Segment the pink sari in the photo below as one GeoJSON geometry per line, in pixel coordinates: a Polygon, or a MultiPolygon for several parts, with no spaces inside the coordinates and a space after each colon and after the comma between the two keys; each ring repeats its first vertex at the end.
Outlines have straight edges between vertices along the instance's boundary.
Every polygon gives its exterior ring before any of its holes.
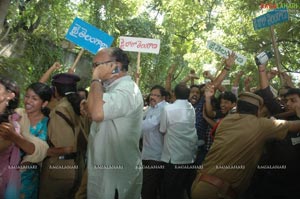
{"type": "MultiPolygon", "coordinates": [[[[19,168],[20,158],[20,152],[18,147],[13,144],[10,146],[4,151],[0,154],[0,198],[9,199],[18,199],[19,197],[19,192],[21,183],[20,176],[19,168]]],[[[14,127],[15,125],[16,132],[20,133],[20,128],[18,123],[14,121],[13,120],[14,127]]]]}

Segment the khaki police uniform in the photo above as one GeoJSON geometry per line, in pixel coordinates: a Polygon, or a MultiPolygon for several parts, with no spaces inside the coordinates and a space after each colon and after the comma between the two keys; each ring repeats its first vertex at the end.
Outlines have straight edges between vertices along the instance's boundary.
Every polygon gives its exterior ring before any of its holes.
{"type": "Polygon", "coordinates": [[[50,112],[50,120],[48,126],[48,135],[50,147],[55,147],[62,150],[66,149],[65,153],[50,157],[47,157],[44,161],[42,167],[40,190],[40,198],[73,198],[77,187],[80,184],[81,172],[84,168],[84,161],[78,161],[78,152],[80,152],[77,147],[78,143],[83,141],[82,135],[79,142],[77,138],[80,134],[80,127],[81,125],[80,116],[76,115],[71,105],[65,96],[59,102],[55,108],[50,112]],[[72,148],[72,153],[70,150],[72,148]]]}
{"type": "MultiPolygon", "coordinates": [[[[282,120],[272,120],[265,118],[259,118],[254,115],[248,114],[243,114],[236,113],[227,116],[222,120],[217,129],[214,141],[203,163],[203,169],[199,170],[198,174],[192,186],[192,199],[204,199],[231,198],[235,198],[247,188],[251,178],[257,166],[258,161],[263,151],[265,142],[270,139],[283,139],[287,134],[288,129],[287,122],[282,120]]],[[[262,99],[256,95],[247,93],[239,96],[239,100],[242,100],[258,106],[262,106],[262,99]]]]}

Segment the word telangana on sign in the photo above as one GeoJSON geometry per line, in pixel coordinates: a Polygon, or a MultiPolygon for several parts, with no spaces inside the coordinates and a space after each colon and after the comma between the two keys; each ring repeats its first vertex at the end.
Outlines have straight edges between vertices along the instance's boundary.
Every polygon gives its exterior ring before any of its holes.
{"type": "Polygon", "coordinates": [[[75,24],[75,25],[72,30],[71,29],[70,35],[76,38],[79,37],[80,37],[87,41],[88,42],[89,42],[98,46],[100,47],[98,48],[107,48],[108,46],[108,45],[104,43],[99,39],[95,37],[91,37],[93,36],[87,34],[87,29],[84,29],[86,28],[80,26],[79,24],[75,24]]]}
{"type": "Polygon", "coordinates": [[[152,53],[158,54],[159,53],[160,45],[160,40],[156,39],[141,38],[127,37],[121,36],[120,39],[120,44],[119,46],[122,50],[127,51],[139,52],[152,53]]]}
{"type": "Polygon", "coordinates": [[[96,54],[100,49],[110,47],[114,39],[114,38],[109,35],[86,22],[78,18],[75,18],[68,31],[66,35],[66,39],[89,51],[94,54],[96,54]]]}
{"type": "MultiPolygon", "coordinates": [[[[228,58],[228,55],[233,51],[213,41],[208,40],[207,43],[207,48],[220,55],[224,57],[224,58],[228,58]]],[[[236,54],[237,58],[235,59],[235,63],[239,64],[240,65],[244,65],[247,59],[247,58],[239,54],[236,54]]]]}
{"type": "Polygon", "coordinates": [[[269,27],[273,25],[287,21],[288,21],[288,13],[287,9],[284,8],[280,9],[282,8],[274,10],[273,10],[269,12],[254,19],[253,18],[253,22],[254,30],[257,30],[262,28],[269,27]]]}

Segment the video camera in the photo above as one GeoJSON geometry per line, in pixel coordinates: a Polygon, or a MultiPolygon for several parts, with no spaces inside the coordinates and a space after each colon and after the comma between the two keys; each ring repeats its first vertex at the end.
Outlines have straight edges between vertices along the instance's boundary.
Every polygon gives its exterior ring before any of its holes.
{"type": "Polygon", "coordinates": [[[256,65],[258,66],[266,63],[269,59],[273,57],[272,52],[268,51],[268,52],[266,51],[262,51],[264,52],[259,53],[255,58],[256,65]]]}

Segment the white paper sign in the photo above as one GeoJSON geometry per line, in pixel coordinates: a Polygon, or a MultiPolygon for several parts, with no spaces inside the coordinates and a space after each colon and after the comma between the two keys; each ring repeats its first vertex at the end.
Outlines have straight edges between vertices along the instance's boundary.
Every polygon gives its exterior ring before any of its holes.
{"type": "MultiPolygon", "coordinates": [[[[207,43],[207,48],[220,55],[224,57],[224,58],[228,58],[228,54],[229,54],[233,51],[213,41],[208,40],[207,43]]],[[[236,54],[237,58],[235,59],[235,63],[239,64],[240,65],[244,65],[247,59],[247,58],[239,54],[236,54]]]]}
{"type": "Polygon", "coordinates": [[[140,38],[131,37],[127,37],[121,36],[120,39],[120,44],[119,46],[122,50],[127,51],[138,52],[153,53],[158,54],[160,49],[160,40],[156,39],[140,38]]]}
{"type": "Polygon", "coordinates": [[[230,80],[228,79],[226,79],[222,81],[222,85],[230,85],[230,80]]]}

